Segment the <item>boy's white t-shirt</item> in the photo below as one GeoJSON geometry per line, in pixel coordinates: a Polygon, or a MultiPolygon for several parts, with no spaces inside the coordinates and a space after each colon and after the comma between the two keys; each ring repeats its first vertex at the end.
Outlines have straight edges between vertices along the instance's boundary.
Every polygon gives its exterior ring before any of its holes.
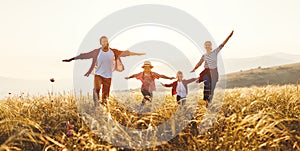
{"type": "Polygon", "coordinates": [[[112,78],[112,74],[114,66],[114,57],[115,57],[113,52],[110,48],[107,52],[105,52],[101,49],[98,55],[97,61],[96,65],[97,67],[94,74],[99,75],[105,78],[112,78]]]}
{"type": "Polygon", "coordinates": [[[176,91],[177,95],[179,95],[181,97],[186,97],[187,93],[186,95],[186,90],[183,84],[183,83],[178,81],[176,91]]]}

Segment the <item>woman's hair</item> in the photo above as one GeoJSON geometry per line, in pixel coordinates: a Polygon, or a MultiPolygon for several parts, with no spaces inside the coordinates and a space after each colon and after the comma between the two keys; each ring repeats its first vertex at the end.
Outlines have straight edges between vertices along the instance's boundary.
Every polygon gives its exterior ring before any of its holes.
{"type": "Polygon", "coordinates": [[[204,44],[208,43],[212,44],[212,42],[210,41],[205,41],[204,44]]]}

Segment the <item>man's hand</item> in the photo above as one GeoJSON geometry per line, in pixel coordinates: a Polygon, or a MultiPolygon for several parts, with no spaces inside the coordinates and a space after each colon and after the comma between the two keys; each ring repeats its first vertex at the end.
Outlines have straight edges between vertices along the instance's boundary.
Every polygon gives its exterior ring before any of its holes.
{"type": "Polygon", "coordinates": [[[146,53],[137,53],[138,56],[146,55],[146,53]]]}
{"type": "Polygon", "coordinates": [[[122,55],[127,56],[139,56],[146,55],[146,53],[142,53],[132,52],[128,50],[123,52],[125,53],[122,55]]]}
{"type": "Polygon", "coordinates": [[[166,85],[160,82],[161,85],[164,86],[166,85]]]}
{"type": "Polygon", "coordinates": [[[63,62],[70,62],[75,59],[73,58],[69,59],[65,59],[61,61],[63,62]]]}
{"type": "Polygon", "coordinates": [[[190,71],[191,73],[195,72],[195,69],[194,69],[190,71]]]}
{"type": "Polygon", "coordinates": [[[89,77],[90,73],[87,73],[83,76],[89,77]]]}
{"type": "Polygon", "coordinates": [[[129,77],[125,77],[126,80],[131,79],[129,77]]]}

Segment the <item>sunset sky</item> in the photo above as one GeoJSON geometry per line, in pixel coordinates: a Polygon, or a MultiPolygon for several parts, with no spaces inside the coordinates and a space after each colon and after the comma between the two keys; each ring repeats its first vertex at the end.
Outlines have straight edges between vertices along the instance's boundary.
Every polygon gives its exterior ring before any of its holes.
{"type": "MultiPolygon", "coordinates": [[[[61,62],[62,59],[71,57],[76,55],[79,46],[84,37],[93,26],[106,16],[120,9],[141,4],[159,4],[172,6],[182,10],[193,16],[203,24],[213,37],[216,43],[221,43],[233,28],[235,30],[235,34],[228,44],[226,51],[222,52],[223,58],[242,58],[260,56],[273,53],[282,52],[293,54],[300,54],[300,47],[299,43],[300,35],[300,17],[299,0],[247,0],[243,1],[237,0],[226,0],[222,1],[218,0],[193,1],[171,0],[124,0],[120,1],[114,0],[105,1],[101,0],[78,1],[64,0],[47,0],[43,1],[35,0],[28,0],[24,1],[16,0],[0,0],[0,20],[1,18],[0,39],[1,43],[0,48],[0,76],[23,79],[42,79],[53,77],[64,79],[71,79],[73,76],[73,63],[66,64],[61,62]]],[[[117,47],[122,49],[122,43],[117,47]]],[[[124,50],[129,46],[124,44],[124,50]]]]}

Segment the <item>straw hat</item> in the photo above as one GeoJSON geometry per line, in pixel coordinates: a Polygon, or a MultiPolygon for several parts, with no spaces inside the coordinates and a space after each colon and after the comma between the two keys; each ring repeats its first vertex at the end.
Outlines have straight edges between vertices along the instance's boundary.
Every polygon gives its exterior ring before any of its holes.
{"type": "Polygon", "coordinates": [[[154,67],[152,66],[150,61],[145,61],[143,66],[141,67],[143,68],[147,66],[151,67],[152,68],[154,67]]]}

